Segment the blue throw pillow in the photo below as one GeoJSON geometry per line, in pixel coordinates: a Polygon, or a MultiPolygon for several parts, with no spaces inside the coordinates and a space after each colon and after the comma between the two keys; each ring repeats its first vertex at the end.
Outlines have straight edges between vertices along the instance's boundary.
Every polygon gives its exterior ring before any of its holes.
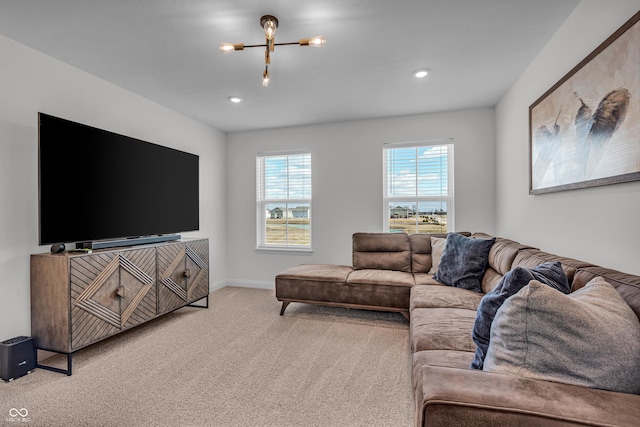
{"type": "Polygon", "coordinates": [[[481,239],[471,238],[455,233],[448,233],[446,241],[445,248],[442,255],[438,269],[434,277],[436,280],[447,285],[478,292],[482,292],[482,277],[488,263],[488,254],[496,238],[488,239],[481,239]]]}
{"type": "Polygon", "coordinates": [[[485,295],[478,306],[476,318],[472,332],[472,336],[477,348],[470,368],[482,370],[490,339],[490,330],[497,311],[507,299],[518,292],[532,280],[536,280],[566,294],[570,292],[569,284],[560,262],[545,262],[532,269],[517,267],[505,274],[493,290],[485,295]]]}

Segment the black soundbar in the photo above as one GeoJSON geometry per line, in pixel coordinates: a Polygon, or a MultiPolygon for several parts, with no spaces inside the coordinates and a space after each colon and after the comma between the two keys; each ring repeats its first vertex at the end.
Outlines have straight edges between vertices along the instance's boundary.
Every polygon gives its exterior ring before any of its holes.
{"type": "Polygon", "coordinates": [[[127,246],[132,246],[178,240],[182,237],[178,234],[166,234],[168,235],[144,236],[131,238],[103,241],[81,242],[76,243],[76,249],[91,250],[103,249],[127,246]]]}

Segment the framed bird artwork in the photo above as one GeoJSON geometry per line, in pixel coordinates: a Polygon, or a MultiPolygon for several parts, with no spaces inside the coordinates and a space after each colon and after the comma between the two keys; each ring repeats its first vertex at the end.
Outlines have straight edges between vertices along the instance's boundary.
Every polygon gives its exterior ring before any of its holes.
{"type": "Polygon", "coordinates": [[[640,11],[628,21],[529,107],[530,143],[530,194],[538,194],[640,180],[640,11]]]}

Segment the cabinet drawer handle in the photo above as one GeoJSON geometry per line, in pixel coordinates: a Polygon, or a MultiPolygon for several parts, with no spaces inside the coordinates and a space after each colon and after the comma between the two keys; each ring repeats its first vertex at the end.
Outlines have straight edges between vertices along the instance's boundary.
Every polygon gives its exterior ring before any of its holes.
{"type": "Polygon", "coordinates": [[[126,290],[127,288],[123,286],[119,286],[116,291],[116,295],[122,298],[124,298],[126,295],[126,290]]]}
{"type": "Polygon", "coordinates": [[[190,269],[187,268],[184,272],[183,275],[188,278],[192,277],[191,276],[191,272],[190,269]]]}

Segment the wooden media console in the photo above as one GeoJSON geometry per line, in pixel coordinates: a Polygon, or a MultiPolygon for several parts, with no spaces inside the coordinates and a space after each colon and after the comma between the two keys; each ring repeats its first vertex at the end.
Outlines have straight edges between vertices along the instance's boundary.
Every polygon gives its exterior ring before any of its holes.
{"type": "Polygon", "coordinates": [[[39,364],[36,367],[72,375],[72,353],[82,348],[202,299],[206,299],[205,305],[192,305],[196,307],[208,308],[209,283],[209,252],[208,239],[198,239],[105,250],[97,250],[90,253],[66,252],[58,254],[35,254],[31,256],[31,330],[36,350],[44,350],[67,355],[67,370],[39,364]]]}

